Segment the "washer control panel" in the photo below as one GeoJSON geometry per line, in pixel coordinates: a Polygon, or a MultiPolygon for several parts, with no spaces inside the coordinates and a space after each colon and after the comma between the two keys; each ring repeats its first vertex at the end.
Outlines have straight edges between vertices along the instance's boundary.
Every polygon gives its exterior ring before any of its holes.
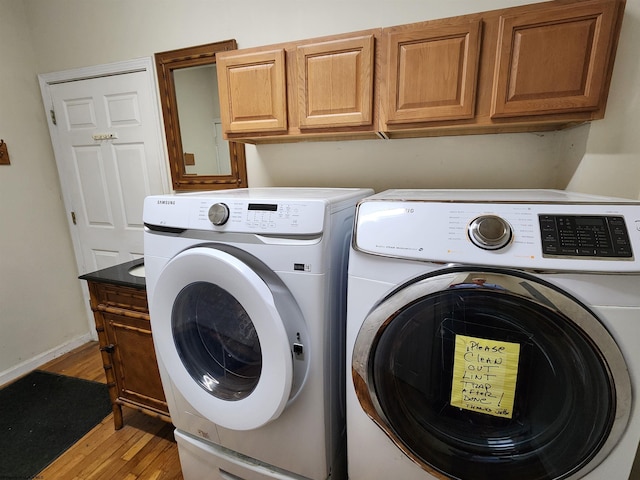
{"type": "Polygon", "coordinates": [[[228,199],[221,201],[206,200],[202,199],[197,209],[194,210],[195,214],[190,221],[189,228],[204,230],[224,231],[246,233],[310,235],[322,232],[325,212],[325,206],[323,202],[306,201],[251,201],[244,199],[228,199]]]}

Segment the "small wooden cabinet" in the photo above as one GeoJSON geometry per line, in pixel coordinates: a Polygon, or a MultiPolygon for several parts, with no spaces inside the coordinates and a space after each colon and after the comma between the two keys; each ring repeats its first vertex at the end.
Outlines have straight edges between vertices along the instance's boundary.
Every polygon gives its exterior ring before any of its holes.
{"type": "Polygon", "coordinates": [[[548,1],[546,2],[445,19],[387,28],[383,30],[384,55],[383,60],[386,88],[382,90],[382,115],[380,129],[389,138],[461,134],[514,132],[556,130],[570,125],[603,118],[624,6],[624,0],[548,1]],[[409,102],[405,92],[410,92],[409,102]]]}
{"type": "Polygon", "coordinates": [[[422,24],[397,26],[384,30],[386,87],[381,95],[385,114],[383,120],[385,126],[428,121],[468,119],[474,118],[482,23],[479,15],[465,18],[446,20],[422,24]]]}
{"type": "Polygon", "coordinates": [[[220,92],[225,92],[220,98],[221,108],[221,118],[225,134],[230,136],[247,132],[256,133],[285,133],[287,129],[287,92],[284,49],[280,48],[254,52],[236,53],[229,55],[217,54],[218,83],[220,92]]]}
{"type": "Polygon", "coordinates": [[[491,112],[491,118],[514,117],[528,115],[540,115],[602,110],[596,115],[603,116],[603,105],[611,69],[612,47],[618,38],[616,28],[619,2],[597,0],[548,7],[540,11],[509,13],[500,16],[491,112]]]}
{"type": "Polygon", "coordinates": [[[228,139],[251,143],[281,142],[314,139],[387,138],[554,130],[603,117],[624,8],[625,0],[557,0],[461,16],[275,45],[220,53],[218,74],[224,132],[228,139]]]}
{"type": "Polygon", "coordinates": [[[122,405],[127,406],[161,418],[170,422],[169,413],[162,386],[153,343],[145,289],[136,288],[88,280],[91,306],[93,310],[102,358],[113,408],[115,429],[123,427],[122,405]]]}
{"type": "Polygon", "coordinates": [[[381,29],[364,31],[275,45],[220,53],[217,57],[219,93],[221,100],[221,116],[226,139],[252,143],[281,142],[301,140],[307,138],[352,136],[375,138],[377,130],[377,114],[375,73],[377,60],[375,48],[381,29]]]}
{"type": "Polygon", "coordinates": [[[298,83],[297,111],[300,129],[369,126],[373,126],[374,37],[373,33],[341,39],[322,41],[296,46],[296,63],[298,83]]]}

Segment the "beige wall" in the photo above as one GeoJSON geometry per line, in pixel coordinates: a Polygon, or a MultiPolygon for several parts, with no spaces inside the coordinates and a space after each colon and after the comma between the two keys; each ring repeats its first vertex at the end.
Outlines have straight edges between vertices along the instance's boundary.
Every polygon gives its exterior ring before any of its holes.
{"type": "Polygon", "coordinates": [[[0,136],[7,144],[12,165],[0,165],[0,384],[32,367],[32,362],[46,360],[62,346],[69,346],[87,337],[89,330],[64,210],[50,141],[36,75],[36,57],[33,50],[23,3],[12,0],[0,0],[0,136]]]}
{"type": "MultiPolygon", "coordinates": [[[[135,2],[76,0],[25,0],[40,72],[48,72],[151,55],[155,52],[231,38],[235,38],[241,48],[375,27],[392,25],[528,3],[528,0],[449,0],[445,2],[433,0],[363,0],[314,2],[297,0],[261,1],[176,1],[139,0],[135,2]]],[[[328,142],[247,147],[249,186],[281,185],[366,186],[380,190],[392,187],[565,187],[568,172],[559,167],[561,156],[575,166],[583,151],[590,126],[583,126],[568,134],[572,139],[578,137],[579,141],[566,141],[566,133],[475,136],[411,140],[328,142]]]]}
{"type": "MultiPolygon", "coordinates": [[[[0,168],[0,220],[2,224],[0,272],[3,284],[0,300],[0,372],[76,335],[88,322],[68,319],[84,315],[76,269],[36,78],[38,74],[150,56],[156,52],[233,38],[241,48],[381,26],[387,26],[523,4],[531,0],[327,0],[322,2],[307,0],[183,0],[0,0],[0,106],[0,136],[8,142],[14,165],[0,168]],[[18,292],[37,292],[37,299],[20,300],[18,292]],[[36,339],[42,327],[46,340],[36,339]]],[[[564,188],[568,184],[572,189],[637,198],[640,191],[640,137],[635,126],[640,122],[640,72],[635,46],[639,44],[640,0],[628,0],[606,119],[558,133],[491,135],[383,141],[324,142],[246,147],[250,185],[304,185],[369,186],[379,190],[394,187],[564,188]]]]}
{"type": "MultiPolygon", "coordinates": [[[[347,185],[370,186],[379,190],[392,187],[531,187],[553,187],[620,195],[635,198],[640,193],[640,182],[631,175],[619,175],[618,170],[636,173],[640,146],[632,129],[640,116],[640,101],[633,91],[640,82],[637,57],[633,51],[637,37],[640,0],[628,0],[620,56],[616,65],[611,103],[606,120],[565,132],[540,135],[531,134],[383,141],[334,142],[248,147],[249,185],[347,185]]],[[[39,73],[110,62],[151,55],[155,52],[231,38],[235,38],[241,48],[381,26],[387,26],[529,3],[529,0],[395,0],[329,0],[322,2],[306,0],[240,1],[200,0],[173,1],[141,0],[130,2],[122,0],[25,0],[39,73]]]]}
{"type": "Polygon", "coordinates": [[[592,123],[586,147],[586,153],[575,170],[567,188],[592,193],[640,199],[640,57],[637,52],[640,41],[640,0],[627,0],[626,7],[611,86],[605,119],[592,123]]]}

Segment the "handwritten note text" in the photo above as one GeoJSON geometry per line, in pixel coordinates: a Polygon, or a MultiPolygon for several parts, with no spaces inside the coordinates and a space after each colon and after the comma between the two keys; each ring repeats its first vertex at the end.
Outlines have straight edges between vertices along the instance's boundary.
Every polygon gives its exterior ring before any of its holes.
{"type": "Polygon", "coordinates": [[[452,406],[499,417],[512,418],[517,378],[520,349],[520,344],[478,338],[456,334],[451,401],[452,406]]]}

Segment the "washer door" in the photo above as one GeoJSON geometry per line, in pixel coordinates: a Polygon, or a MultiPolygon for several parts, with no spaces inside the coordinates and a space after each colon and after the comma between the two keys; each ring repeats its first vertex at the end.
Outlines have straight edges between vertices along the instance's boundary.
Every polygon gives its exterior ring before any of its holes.
{"type": "Polygon", "coordinates": [[[439,477],[469,480],[538,480],[580,478],[603,460],[621,437],[629,417],[631,396],[630,380],[620,349],[595,315],[577,300],[536,277],[517,272],[482,269],[445,269],[397,288],[368,314],[356,339],[352,361],[354,386],[362,407],[402,451],[424,469],[439,477]]]}
{"type": "Polygon", "coordinates": [[[307,331],[302,314],[293,296],[276,274],[256,258],[237,248],[220,244],[208,244],[183,251],[168,262],[160,274],[150,302],[151,319],[156,347],[171,380],[182,395],[202,416],[219,425],[233,430],[246,430],[259,427],[278,417],[300,389],[308,370],[307,331]]]}

